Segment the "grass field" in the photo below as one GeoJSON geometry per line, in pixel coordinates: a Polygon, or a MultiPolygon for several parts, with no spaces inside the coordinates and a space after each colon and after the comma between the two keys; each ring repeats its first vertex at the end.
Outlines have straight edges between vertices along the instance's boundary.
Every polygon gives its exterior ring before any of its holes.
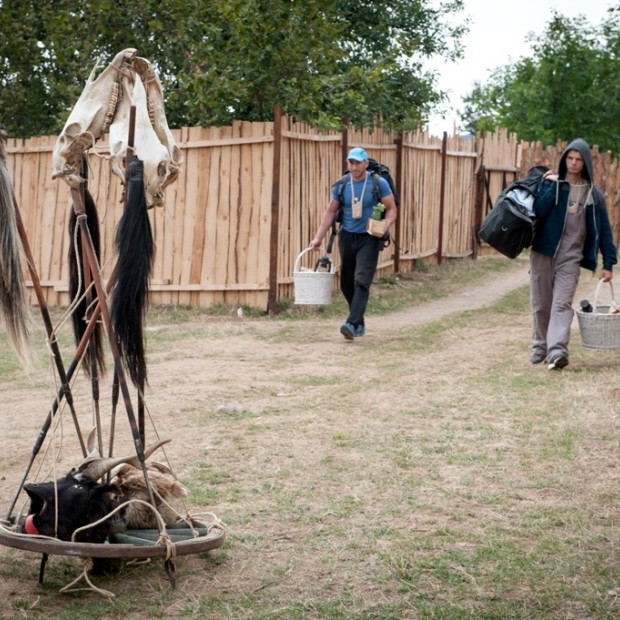
{"type": "MultiPolygon", "coordinates": [[[[276,620],[493,619],[609,620],[620,617],[619,353],[584,349],[574,331],[569,367],[557,373],[530,364],[528,289],[522,285],[487,307],[455,312],[417,324],[413,319],[429,302],[442,309],[471,288],[504,280],[524,265],[500,258],[418,269],[411,276],[379,280],[373,288],[366,336],[347,344],[337,332],[345,310],[340,298],[321,310],[282,304],[279,316],[267,318],[244,308],[245,319],[236,319],[236,307],[200,312],[182,308],[153,310],[148,314],[149,410],[161,435],[174,438],[168,456],[190,493],[187,509],[193,514],[214,513],[226,524],[227,540],[217,551],[176,558],[177,589],[171,590],[161,563],[124,567],[119,575],[94,579],[98,586],[115,593],[112,599],[93,592],[58,593],[81,572],[76,559],[51,556],[43,585],[37,584],[38,555],[0,547],[0,618],[110,619],[115,618],[184,618],[276,620]]],[[[0,361],[1,436],[4,470],[1,498],[4,506],[10,500],[50,400],[45,345],[39,345],[40,371],[26,378],[10,354],[0,361]]],[[[73,388],[86,427],[91,415],[89,385],[81,376],[73,388]]],[[[56,430],[64,439],[58,471],[73,464],[70,419],[56,430]]],[[[593,291],[592,279],[584,273],[577,300],[593,291]]],[[[102,381],[103,418],[108,416],[107,378],[102,381]]]]}

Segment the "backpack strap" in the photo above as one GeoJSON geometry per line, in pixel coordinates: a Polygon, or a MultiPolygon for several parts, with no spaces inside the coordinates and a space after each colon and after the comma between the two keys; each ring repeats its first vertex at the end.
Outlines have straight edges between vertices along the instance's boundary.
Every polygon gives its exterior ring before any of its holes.
{"type": "Polygon", "coordinates": [[[337,213],[332,223],[330,237],[327,246],[326,250],[326,254],[331,254],[333,250],[333,246],[336,235],[337,236],[338,232],[336,224],[339,219],[337,213]]]}
{"type": "MultiPolygon", "coordinates": [[[[343,201],[343,196],[345,184],[349,180],[350,176],[350,172],[348,172],[337,180],[337,190],[336,192],[337,198],[341,205],[343,201]]],[[[373,186],[373,193],[376,199],[376,203],[381,202],[381,194],[379,177],[379,173],[375,172],[370,172],[370,174],[373,186]]]]}
{"type": "Polygon", "coordinates": [[[379,173],[375,172],[371,172],[372,181],[373,185],[373,192],[375,196],[376,202],[377,203],[381,202],[381,194],[379,177],[379,173]]]}
{"type": "Polygon", "coordinates": [[[340,224],[342,220],[342,207],[345,184],[350,176],[350,172],[347,172],[336,181],[336,197],[340,204],[340,207],[335,216],[332,223],[330,236],[326,251],[327,255],[332,253],[334,241],[337,234],[338,234],[337,223],[340,224]]]}
{"type": "Polygon", "coordinates": [[[338,179],[336,183],[337,184],[337,188],[336,192],[337,198],[342,208],[344,189],[346,183],[350,176],[350,172],[348,172],[338,179]]]}

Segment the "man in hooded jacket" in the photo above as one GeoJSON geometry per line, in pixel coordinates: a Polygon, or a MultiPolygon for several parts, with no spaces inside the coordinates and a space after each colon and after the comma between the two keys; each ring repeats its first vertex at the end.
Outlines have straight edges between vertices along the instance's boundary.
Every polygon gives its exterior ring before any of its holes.
{"type": "Polygon", "coordinates": [[[568,347],[573,316],[572,304],[579,279],[581,267],[595,272],[599,250],[604,258],[600,277],[606,281],[612,280],[612,267],[618,261],[604,196],[594,184],[593,163],[589,145],[582,139],[575,139],[566,148],[561,157],[557,174],[551,171],[544,175],[534,205],[537,224],[530,257],[531,302],[533,325],[531,363],[536,364],[547,361],[549,370],[560,370],[568,365],[568,347]]]}

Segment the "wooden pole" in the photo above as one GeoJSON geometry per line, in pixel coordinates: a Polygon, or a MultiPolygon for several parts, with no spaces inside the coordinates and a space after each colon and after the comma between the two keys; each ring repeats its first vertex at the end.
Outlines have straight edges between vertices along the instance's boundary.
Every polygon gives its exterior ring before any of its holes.
{"type": "Polygon", "coordinates": [[[272,177],[271,217],[270,238],[269,271],[269,286],[267,312],[270,316],[276,314],[277,288],[278,256],[279,228],[280,188],[281,150],[282,140],[282,109],[280,104],[276,104],[274,111],[274,145],[272,177]]]}
{"type": "Polygon", "coordinates": [[[348,154],[349,148],[349,142],[348,137],[350,120],[347,116],[342,120],[345,127],[342,133],[342,137],[341,146],[342,156],[341,167],[343,167],[343,171],[346,170],[345,162],[348,154]]]}
{"type": "Polygon", "coordinates": [[[438,238],[437,261],[438,266],[442,263],[443,253],[443,234],[444,222],[445,200],[446,171],[447,159],[447,132],[444,131],[443,135],[441,151],[441,166],[440,189],[439,222],[438,238]]]}
{"type": "MultiPolygon", "coordinates": [[[[64,386],[61,385],[43,424],[31,452],[30,458],[13,500],[7,512],[6,519],[9,520],[11,516],[19,496],[24,486],[35,459],[41,448],[57,411],[62,398],[67,396],[64,386]]],[[[66,380],[68,385],[78,367],[83,356],[100,314],[100,306],[96,305],[91,318],[87,325],[81,340],[77,348],[72,362],[66,372],[66,380]]],[[[81,433],[78,426],[77,431],[82,447],[83,455],[87,454],[81,433]]]]}
{"type": "MultiPolygon", "coordinates": [[[[35,292],[54,360],[61,384],[59,392],[59,398],[65,398],[70,410],[82,452],[85,457],[87,452],[74,406],[73,398],[69,381],[63,362],[58,343],[54,335],[54,331],[49,311],[38,274],[35,267],[34,259],[17,202],[14,193],[12,197],[15,212],[18,231],[35,292]]],[[[54,409],[52,416],[56,413],[54,409]]]]}
{"type": "Polygon", "coordinates": [[[395,140],[396,148],[396,160],[395,181],[396,187],[401,203],[398,207],[398,212],[396,221],[394,227],[394,247],[393,251],[394,265],[394,273],[400,273],[400,242],[401,220],[400,212],[402,203],[402,198],[403,194],[402,187],[403,157],[403,148],[402,131],[400,131],[398,136],[395,140]]]}
{"type": "Polygon", "coordinates": [[[483,218],[483,206],[482,201],[484,193],[484,175],[485,173],[483,164],[484,158],[484,148],[485,142],[483,137],[476,142],[476,150],[478,155],[475,161],[475,169],[474,173],[475,177],[474,194],[473,226],[472,237],[473,258],[476,259],[478,256],[480,248],[480,240],[477,233],[482,224],[483,218]]]}
{"type": "MultiPolygon", "coordinates": [[[[103,454],[103,450],[101,420],[99,402],[99,377],[96,347],[94,339],[90,338],[88,342],[88,348],[90,352],[91,366],[90,370],[91,378],[91,388],[97,437],[97,444],[100,454],[103,454]]],[[[88,265],[82,264],[81,267],[84,280],[84,288],[86,292],[87,312],[87,316],[92,313],[91,307],[92,301],[91,274],[88,265]]],[[[88,188],[88,163],[86,155],[83,153],[82,160],[81,175],[84,180],[80,187],[80,192],[85,205],[85,193],[88,188]]],[[[76,255],[76,260],[80,259],[76,255]]],[[[82,244],[84,242],[82,237],[82,244]]]]}

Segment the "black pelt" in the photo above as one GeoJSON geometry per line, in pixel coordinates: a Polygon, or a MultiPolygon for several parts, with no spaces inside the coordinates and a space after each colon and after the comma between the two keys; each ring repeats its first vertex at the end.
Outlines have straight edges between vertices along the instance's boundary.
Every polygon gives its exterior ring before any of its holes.
{"type": "Polygon", "coordinates": [[[137,156],[131,160],[127,203],[115,235],[115,245],[118,256],[116,268],[116,281],[112,292],[111,311],[111,320],[124,364],[134,385],[139,388],[143,387],[147,380],[143,323],[148,303],[148,288],[154,254],[154,244],[150,222],[148,215],[144,190],[143,163],[137,156]]]}
{"type": "MultiPolygon", "coordinates": [[[[81,279],[79,278],[78,265],[84,265],[81,235],[78,233],[76,241],[74,232],[77,224],[77,217],[73,208],[72,210],[69,222],[69,251],[68,255],[69,275],[69,292],[72,300],[83,295],[85,288],[85,278],[86,274],[83,267],[81,267],[81,279]]],[[[83,359],[83,368],[86,374],[90,376],[95,365],[100,374],[105,374],[105,357],[103,343],[103,334],[101,324],[97,322],[83,359]]],[[[73,329],[76,345],[80,342],[87,326],[87,312],[92,313],[94,306],[93,301],[97,299],[97,293],[94,287],[91,287],[88,297],[81,300],[72,314],[73,329]]],[[[94,200],[87,188],[84,188],[84,202],[87,226],[89,230],[98,263],[100,259],[100,230],[96,207],[94,200]]]]}

